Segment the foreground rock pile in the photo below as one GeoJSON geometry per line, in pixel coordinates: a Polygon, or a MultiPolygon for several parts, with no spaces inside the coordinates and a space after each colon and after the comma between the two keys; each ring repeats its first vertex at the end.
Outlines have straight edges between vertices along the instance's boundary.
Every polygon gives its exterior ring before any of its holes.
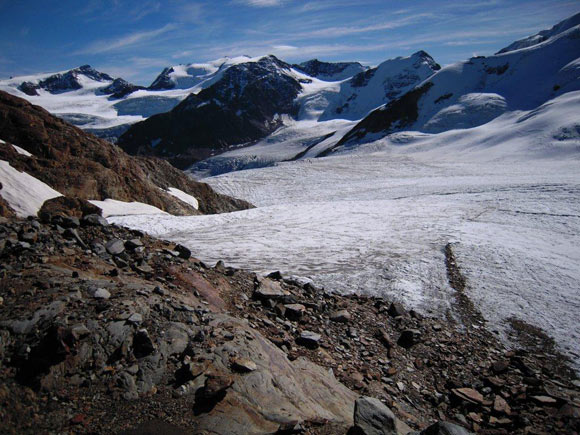
{"type": "Polygon", "coordinates": [[[222,262],[211,268],[192,257],[189,248],[156,240],[138,232],[110,225],[99,215],[80,217],[55,216],[45,212],[41,220],[0,220],[0,433],[144,433],[211,433],[234,434],[259,433],[407,433],[412,430],[428,433],[465,433],[465,429],[485,433],[518,433],[573,432],[579,430],[579,388],[563,365],[553,365],[556,355],[507,350],[476,318],[472,324],[426,318],[380,299],[331,295],[309,283],[276,274],[266,277],[226,267],[222,262]],[[433,422],[452,421],[456,426],[433,422]]]}

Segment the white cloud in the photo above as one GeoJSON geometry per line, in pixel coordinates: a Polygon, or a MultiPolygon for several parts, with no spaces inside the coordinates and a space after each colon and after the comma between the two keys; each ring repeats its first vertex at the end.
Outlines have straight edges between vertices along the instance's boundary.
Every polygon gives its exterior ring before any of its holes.
{"type": "Polygon", "coordinates": [[[173,24],[168,24],[160,28],[149,31],[136,32],[114,39],[108,39],[95,41],[84,48],[74,53],[75,54],[93,54],[102,53],[120,50],[152,39],[175,29],[177,27],[173,24]]]}

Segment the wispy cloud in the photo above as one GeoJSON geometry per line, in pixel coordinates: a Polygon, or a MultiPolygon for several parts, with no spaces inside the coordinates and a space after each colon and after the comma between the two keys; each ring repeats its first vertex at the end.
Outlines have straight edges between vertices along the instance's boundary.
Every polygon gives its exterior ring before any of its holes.
{"type": "Polygon", "coordinates": [[[238,4],[242,4],[253,7],[271,7],[283,5],[282,4],[286,1],[282,0],[234,0],[234,3],[238,4]]]}
{"type": "Polygon", "coordinates": [[[96,54],[117,51],[143,43],[171,31],[175,29],[177,25],[169,23],[158,29],[148,31],[136,32],[114,39],[106,39],[95,41],[84,48],[72,54],[96,54]]]}

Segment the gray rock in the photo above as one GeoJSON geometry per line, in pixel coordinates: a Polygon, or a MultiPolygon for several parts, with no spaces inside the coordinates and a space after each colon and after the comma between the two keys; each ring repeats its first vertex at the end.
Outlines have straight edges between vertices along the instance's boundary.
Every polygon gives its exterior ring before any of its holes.
{"type": "Polygon", "coordinates": [[[269,279],[263,279],[255,290],[253,294],[253,298],[264,301],[272,300],[275,301],[282,300],[290,294],[287,291],[283,290],[281,286],[278,282],[273,281],[269,279]]]}
{"type": "Polygon", "coordinates": [[[103,288],[97,288],[92,295],[93,298],[98,299],[109,299],[111,295],[109,291],[103,288]]]}
{"type": "Polygon", "coordinates": [[[369,397],[361,397],[355,401],[354,421],[354,425],[353,429],[350,433],[358,435],[393,435],[406,434],[411,431],[409,427],[395,417],[391,410],[378,399],[369,397]]]}
{"type": "Polygon", "coordinates": [[[106,243],[105,247],[108,253],[112,255],[119,255],[124,252],[125,249],[123,241],[118,239],[113,239],[106,243]]]}
{"type": "Polygon", "coordinates": [[[315,333],[311,331],[303,331],[300,336],[296,340],[297,344],[301,345],[310,349],[314,349],[318,348],[321,338],[320,334],[315,333]]]}
{"type": "Polygon", "coordinates": [[[128,318],[127,320],[129,323],[138,324],[142,323],[143,321],[143,317],[141,314],[137,313],[132,313],[128,318]]]}
{"type": "Polygon", "coordinates": [[[89,214],[91,215],[84,216],[82,220],[82,224],[89,226],[98,226],[105,227],[109,225],[108,221],[106,219],[99,215],[95,214],[89,214]]]}

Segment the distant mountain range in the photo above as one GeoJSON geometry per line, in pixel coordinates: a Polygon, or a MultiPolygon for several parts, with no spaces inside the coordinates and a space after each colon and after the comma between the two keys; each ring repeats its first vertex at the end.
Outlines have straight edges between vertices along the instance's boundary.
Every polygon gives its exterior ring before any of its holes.
{"type": "MultiPolygon", "coordinates": [[[[224,58],[209,62],[170,66],[164,69],[148,87],[137,86],[95,70],[87,65],[57,74],[42,74],[0,81],[0,89],[42,106],[54,114],[88,131],[115,142],[131,154],[159,156],[182,168],[234,148],[247,147],[277,132],[310,128],[316,123],[319,135],[304,134],[299,147],[309,147],[341,128],[319,153],[325,155],[348,144],[366,142],[396,131],[411,129],[433,133],[485,124],[508,111],[532,109],[561,94],[579,89],[580,13],[547,30],[515,42],[489,57],[477,57],[441,68],[427,52],[419,51],[410,56],[390,59],[372,68],[353,62],[330,63],[314,60],[291,65],[273,56],[224,58]]],[[[274,143],[281,135],[277,133],[271,138],[274,143]]]]}

